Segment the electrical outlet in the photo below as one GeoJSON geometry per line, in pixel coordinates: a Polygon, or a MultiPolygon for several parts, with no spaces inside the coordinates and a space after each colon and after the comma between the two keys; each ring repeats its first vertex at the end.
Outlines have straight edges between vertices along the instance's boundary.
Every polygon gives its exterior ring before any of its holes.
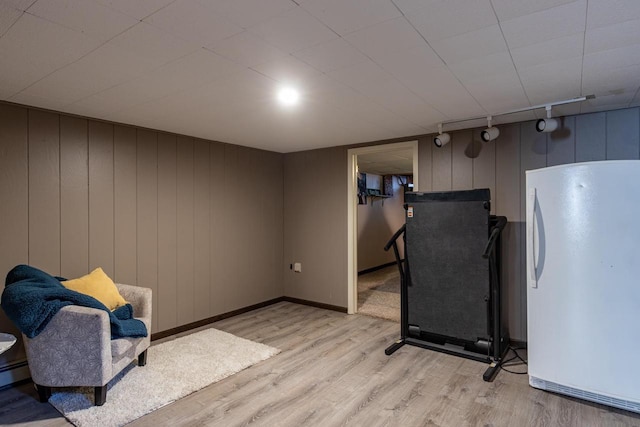
{"type": "Polygon", "coordinates": [[[302,264],[300,263],[294,263],[294,272],[301,273],[302,271],[302,264]]]}

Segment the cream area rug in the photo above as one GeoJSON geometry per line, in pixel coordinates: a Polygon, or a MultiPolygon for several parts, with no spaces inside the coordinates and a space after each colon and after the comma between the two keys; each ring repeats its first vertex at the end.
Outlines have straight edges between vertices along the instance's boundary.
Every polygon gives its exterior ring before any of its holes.
{"type": "Polygon", "coordinates": [[[279,353],[278,349],[254,342],[214,329],[208,329],[156,345],[152,345],[148,350],[146,367],[138,367],[135,362],[109,382],[106,403],[101,407],[93,406],[93,388],[84,388],[54,389],[49,402],[71,422],[79,427],[108,426],[122,426],[144,415],[209,385],[279,353]]]}

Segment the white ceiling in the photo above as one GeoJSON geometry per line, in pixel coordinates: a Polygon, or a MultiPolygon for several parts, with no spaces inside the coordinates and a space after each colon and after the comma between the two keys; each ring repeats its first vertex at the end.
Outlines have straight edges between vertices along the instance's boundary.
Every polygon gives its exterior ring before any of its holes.
{"type": "MultiPolygon", "coordinates": [[[[0,0],[0,100],[281,152],[287,152],[423,134],[436,131],[438,122],[506,111],[595,93],[597,99],[553,109],[557,116],[640,105],[640,1],[634,0],[98,0],[0,0]],[[278,107],[274,93],[283,84],[295,84],[303,94],[297,109],[278,107]]],[[[493,123],[527,119],[544,113],[539,112],[499,117],[493,123]]],[[[472,126],[478,122],[450,125],[449,129],[472,126]]]]}
{"type": "Polygon", "coordinates": [[[413,149],[402,149],[391,152],[359,154],[357,158],[359,172],[368,174],[385,175],[413,175],[413,149]]]}

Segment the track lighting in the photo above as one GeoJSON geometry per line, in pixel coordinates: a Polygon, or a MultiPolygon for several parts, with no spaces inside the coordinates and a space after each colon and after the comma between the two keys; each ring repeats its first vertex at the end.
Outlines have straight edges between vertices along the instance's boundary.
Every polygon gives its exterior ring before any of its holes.
{"type": "Polygon", "coordinates": [[[552,106],[548,104],[545,108],[547,112],[547,119],[539,119],[536,123],[536,130],[539,132],[552,132],[556,130],[559,126],[559,122],[557,119],[551,118],[551,112],[552,106]]]}
{"type": "Polygon", "coordinates": [[[436,147],[440,148],[450,142],[450,134],[442,132],[442,124],[438,125],[439,134],[435,137],[434,137],[433,141],[436,147]]]}
{"type": "Polygon", "coordinates": [[[487,117],[488,124],[488,128],[482,131],[481,134],[481,138],[484,142],[488,142],[496,139],[499,135],[499,129],[491,126],[491,123],[492,117],[490,116],[487,117]]]}
{"type": "MultiPolygon", "coordinates": [[[[538,132],[552,132],[560,127],[561,123],[558,119],[551,118],[551,108],[554,106],[569,104],[594,99],[594,94],[585,96],[538,105],[511,110],[498,113],[492,113],[493,116],[502,116],[545,108],[547,111],[547,118],[538,120],[536,124],[536,128],[538,132]]],[[[444,121],[438,124],[439,134],[432,139],[436,147],[441,147],[450,142],[450,134],[441,132],[443,125],[479,120],[484,118],[484,116],[476,116],[467,118],[444,121]]],[[[481,138],[484,142],[488,142],[497,139],[500,133],[499,129],[491,126],[492,115],[486,117],[489,127],[481,131],[481,138]]]]}

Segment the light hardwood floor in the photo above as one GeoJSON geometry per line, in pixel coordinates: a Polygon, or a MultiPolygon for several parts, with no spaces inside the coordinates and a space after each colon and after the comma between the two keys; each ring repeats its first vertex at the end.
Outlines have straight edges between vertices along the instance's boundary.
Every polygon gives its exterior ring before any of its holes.
{"type": "MultiPolygon", "coordinates": [[[[282,349],[280,354],[134,421],[131,426],[342,426],[552,426],[640,426],[640,415],[552,394],[528,387],[527,376],[500,372],[493,383],[482,382],[482,374],[488,365],[457,357],[409,346],[405,346],[390,357],[385,356],[384,348],[398,337],[399,327],[397,323],[365,316],[345,314],[284,302],[212,324],[216,328],[282,349]]],[[[28,384],[0,392],[0,425],[58,426],[69,425],[51,405],[38,403],[32,386],[28,384]]]]}

